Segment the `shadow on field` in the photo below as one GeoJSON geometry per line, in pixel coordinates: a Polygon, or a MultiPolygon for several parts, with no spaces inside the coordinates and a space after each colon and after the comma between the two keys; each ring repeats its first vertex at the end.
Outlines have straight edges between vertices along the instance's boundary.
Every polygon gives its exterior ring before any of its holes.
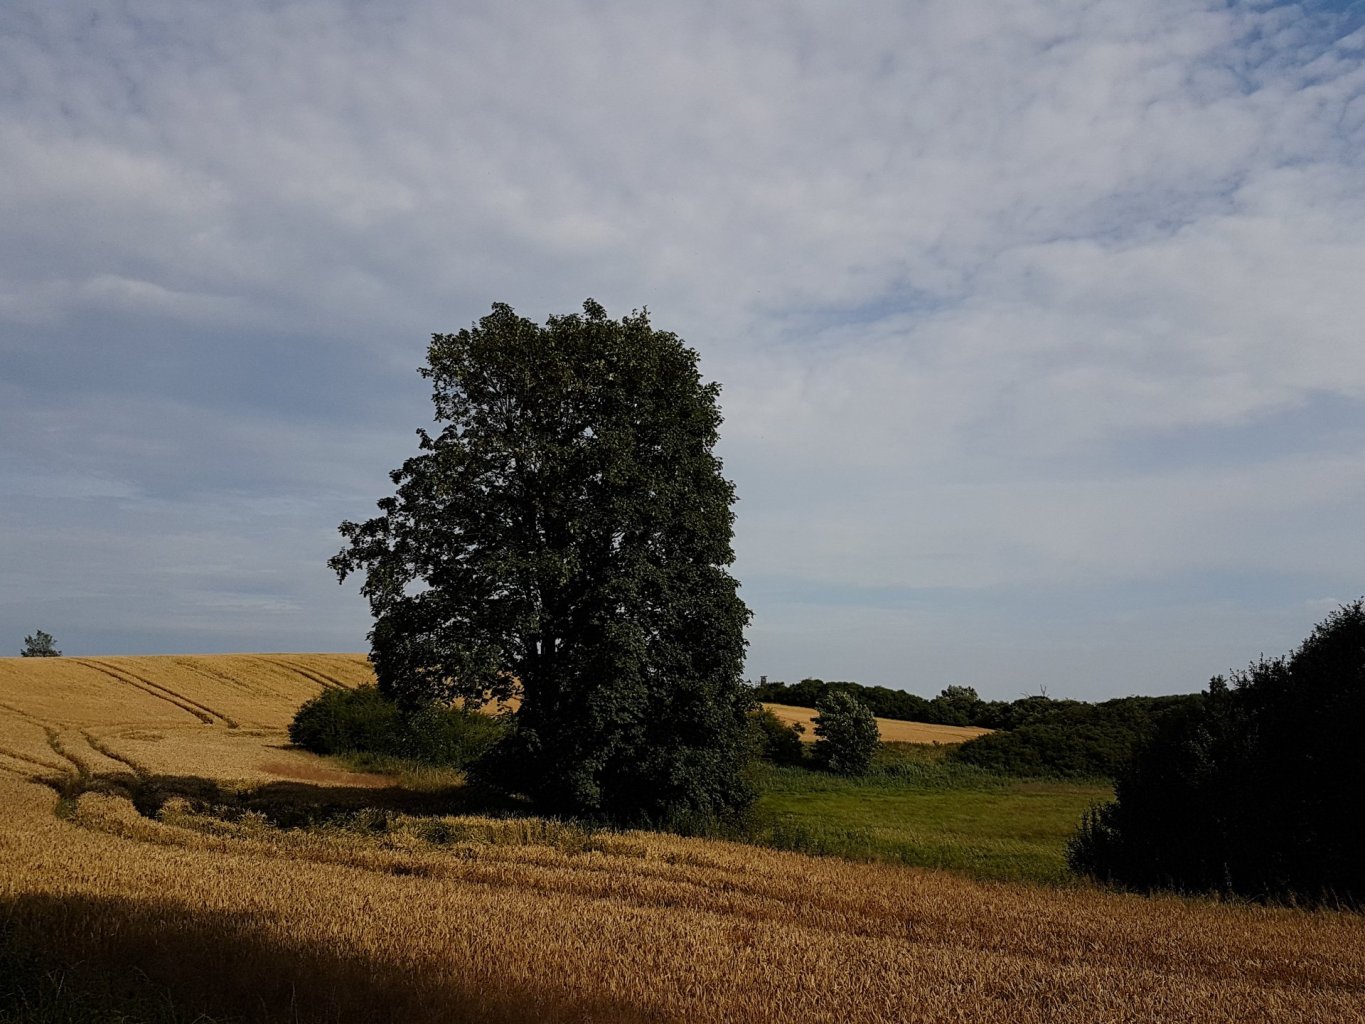
{"type": "Polygon", "coordinates": [[[187,801],[192,808],[220,814],[254,812],[262,815],[274,826],[284,828],[309,827],[364,810],[375,810],[412,815],[504,815],[527,812],[524,804],[491,790],[469,784],[424,792],[395,786],[381,788],[325,785],[292,781],[278,781],[244,790],[224,787],[214,780],[190,775],[151,775],[132,781],[128,794],[137,810],[146,817],[155,817],[167,802],[177,798],[187,801]]]}
{"type": "Polygon", "coordinates": [[[438,963],[404,962],[402,949],[382,959],[311,943],[302,935],[273,936],[266,920],[245,912],[212,911],[167,901],[142,901],[86,895],[25,894],[0,900],[0,1020],[22,1022],[135,1020],[160,1022],[224,1021],[353,1022],[640,1022],[654,1018],[627,1004],[499,981],[498,964],[460,962],[447,956],[438,963]]]}

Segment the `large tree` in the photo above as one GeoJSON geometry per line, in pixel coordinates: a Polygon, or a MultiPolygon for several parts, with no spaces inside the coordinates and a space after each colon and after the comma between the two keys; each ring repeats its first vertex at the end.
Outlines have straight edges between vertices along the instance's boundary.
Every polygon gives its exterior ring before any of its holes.
{"type": "Polygon", "coordinates": [[[746,712],[753,699],[740,679],[748,613],[730,573],[734,491],[714,453],[720,421],[717,384],[701,382],[696,353],[671,333],[655,330],[642,311],[615,321],[590,299],[579,314],[553,316],[541,327],[501,303],[469,330],[433,336],[422,375],[432,382],[438,432],[419,431],[420,451],[391,475],[397,492],[379,501],[380,516],[340,527],[349,544],[330,563],[342,580],[360,569],[374,617],[372,657],[381,689],[409,708],[436,701],[520,698],[512,732],[484,769],[492,781],[532,797],[546,810],[636,823],[724,818],[752,799],[743,777],[746,712]]]}

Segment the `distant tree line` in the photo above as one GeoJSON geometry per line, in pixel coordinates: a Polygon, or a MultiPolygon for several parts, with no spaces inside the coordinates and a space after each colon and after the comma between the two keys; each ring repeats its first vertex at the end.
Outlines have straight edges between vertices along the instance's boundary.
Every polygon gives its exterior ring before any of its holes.
{"type": "Polygon", "coordinates": [[[1098,703],[1053,699],[1039,693],[1012,701],[985,701],[969,686],[948,686],[932,699],[882,686],[807,678],[796,684],[764,681],[754,687],[756,698],[762,702],[818,707],[836,693],[855,697],[878,717],[927,723],[988,728],[997,731],[961,745],[953,754],[954,759],[997,773],[1018,776],[1113,777],[1127,765],[1137,747],[1154,735],[1162,719],[1199,700],[1198,695],[1124,697],[1098,703]]]}
{"type": "Polygon", "coordinates": [[[955,759],[993,772],[1019,776],[1114,777],[1129,764],[1136,750],[1154,735],[1165,718],[1178,714],[1199,700],[1198,695],[1159,696],[1131,696],[1096,703],[1032,696],[1006,706],[1003,713],[980,717],[979,723],[998,730],[965,743],[954,752],[955,759]]]}
{"type": "Polygon", "coordinates": [[[1002,702],[983,702],[973,687],[947,686],[936,698],[928,699],[912,693],[883,686],[869,686],[849,681],[827,681],[816,678],[806,678],[795,684],[765,681],[754,685],[755,698],[761,702],[784,704],[806,707],[817,707],[826,701],[831,693],[840,692],[855,697],[878,717],[946,725],[975,725],[987,710],[1002,702]]]}

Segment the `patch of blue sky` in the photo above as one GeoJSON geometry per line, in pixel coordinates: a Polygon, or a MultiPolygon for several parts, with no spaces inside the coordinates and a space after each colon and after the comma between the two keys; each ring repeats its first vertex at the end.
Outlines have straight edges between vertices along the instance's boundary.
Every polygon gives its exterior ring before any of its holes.
{"type": "Polygon", "coordinates": [[[1272,411],[1240,424],[1193,426],[1165,432],[1134,433],[1078,453],[1069,453],[1060,467],[1069,475],[1088,476],[1101,471],[1105,476],[1169,473],[1202,468],[1225,470],[1301,455],[1321,458],[1336,455],[1355,455],[1365,448],[1365,400],[1320,391],[1307,394],[1299,403],[1272,411]]]}
{"type": "MultiPolygon", "coordinates": [[[[1287,66],[1305,68],[1319,57],[1365,25],[1365,3],[1360,0],[1292,0],[1252,3],[1230,0],[1226,5],[1230,10],[1276,12],[1276,16],[1248,18],[1246,31],[1229,47],[1220,51],[1216,59],[1220,67],[1234,74],[1244,95],[1256,92],[1266,85],[1265,72],[1279,72],[1287,66]]],[[[1301,85],[1313,84],[1310,71],[1309,76],[1301,85]]]]}
{"type": "Polygon", "coordinates": [[[1323,15],[1335,18],[1339,27],[1344,27],[1349,32],[1365,25],[1365,0],[1286,0],[1275,6],[1299,7],[1312,15],[1323,15]]]}

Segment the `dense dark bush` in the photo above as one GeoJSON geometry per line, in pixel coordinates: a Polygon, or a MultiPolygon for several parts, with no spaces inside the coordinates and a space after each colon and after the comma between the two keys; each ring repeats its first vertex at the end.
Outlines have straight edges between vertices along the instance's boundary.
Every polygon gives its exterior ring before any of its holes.
{"type": "Polygon", "coordinates": [[[1095,704],[1034,697],[1010,705],[1019,709],[1012,719],[1004,713],[999,717],[1019,723],[1013,727],[997,725],[998,731],[967,742],[955,750],[952,756],[961,762],[1003,774],[1027,776],[1113,777],[1129,763],[1137,746],[1153,735],[1161,718],[1197,699],[1191,695],[1164,697],[1126,697],[1095,704]]]}
{"type": "Polygon", "coordinates": [[[1215,677],[1203,699],[1168,717],[1117,780],[1115,801],[1089,814],[1068,849],[1072,869],[1128,888],[1223,892],[1249,898],[1365,906],[1365,858],[1361,857],[1360,823],[1365,817],[1365,760],[1361,759],[1359,731],[1365,716],[1365,602],[1358,601],[1331,614],[1288,659],[1263,660],[1227,682],[1215,677]]]}
{"type": "Polygon", "coordinates": [[[806,729],[799,723],[788,725],[768,709],[761,707],[750,714],[749,720],[753,731],[756,756],[776,764],[785,765],[800,765],[804,760],[804,745],[800,738],[806,729]]]}
{"type": "Polygon", "coordinates": [[[870,768],[880,741],[875,717],[865,704],[846,692],[836,690],[828,693],[818,708],[820,714],[816,717],[814,732],[817,738],[812,754],[817,763],[829,771],[839,774],[852,776],[865,774],[870,768]]]}
{"type": "Polygon", "coordinates": [[[490,715],[464,710],[460,708],[432,705],[406,718],[396,752],[403,757],[428,763],[461,766],[469,765],[484,755],[505,733],[505,725],[501,720],[490,715]]]}
{"type": "Polygon", "coordinates": [[[426,763],[464,767],[482,755],[503,733],[503,724],[494,717],[454,707],[430,706],[405,716],[394,702],[382,695],[375,686],[362,686],[352,690],[328,689],[302,706],[289,726],[290,741],[313,752],[324,754],[365,753],[401,757],[426,763]]]}
{"type": "Polygon", "coordinates": [[[381,695],[375,686],[362,686],[353,690],[327,689],[301,706],[289,726],[290,741],[315,753],[326,754],[361,751],[390,751],[398,745],[399,715],[395,705],[381,695]]]}

